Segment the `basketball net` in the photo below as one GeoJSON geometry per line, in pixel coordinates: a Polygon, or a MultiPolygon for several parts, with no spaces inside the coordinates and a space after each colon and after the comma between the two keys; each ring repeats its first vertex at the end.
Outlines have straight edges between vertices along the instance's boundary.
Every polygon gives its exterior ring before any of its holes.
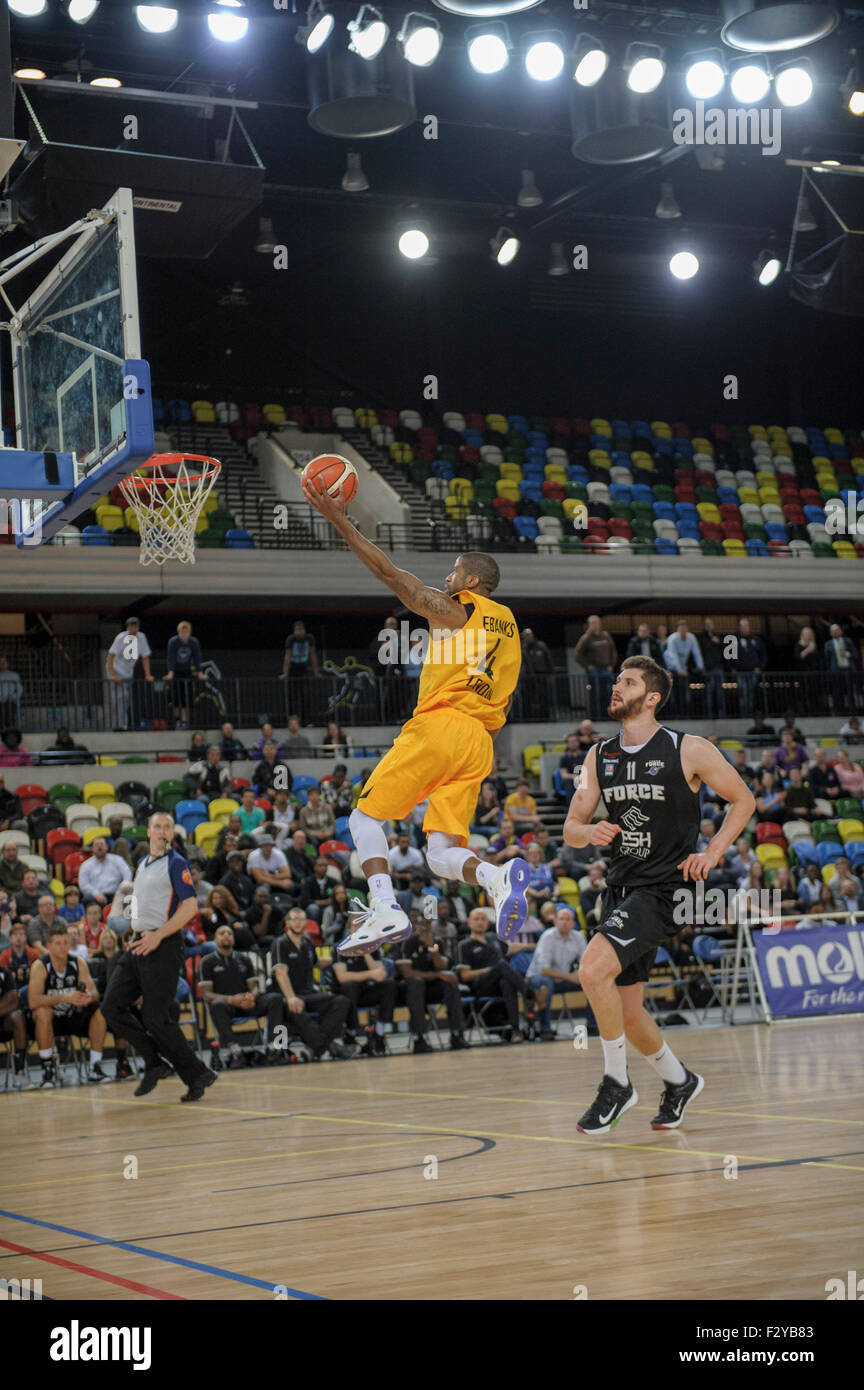
{"type": "Polygon", "coordinates": [[[138,521],[140,536],[140,563],[160,565],[171,559],[194,564],[196,526],[204,504],[221,469],[221,462],[207,456],[184,453],[156,454],[134,474],[122,480],[119,485],[138,521]]]}

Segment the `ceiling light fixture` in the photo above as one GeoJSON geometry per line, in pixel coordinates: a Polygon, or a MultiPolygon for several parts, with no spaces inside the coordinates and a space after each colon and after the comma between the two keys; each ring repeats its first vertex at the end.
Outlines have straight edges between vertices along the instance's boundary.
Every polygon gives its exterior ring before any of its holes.
{"type": "Polygon", "coordinates": [[[173,7],[145,4],[140,4],[135,7],[136,18],[140,29],[151,34],[162,34],[170,32],[177,26],[178,18],[178,10],[173,7]]]}
{"type": "Polygon", "coordinates": [[[389,25],[384,21],[380,11],[371,5],[363,4],[355,19],[348,23],[347,28],[352,37],[348,45],[349,50],[365,60],[370,61],[376,58],[385,46],[390,32],[389,25]]]}
{"type": "Polygon", "coordinates": [[[415,67],[430,67],[439,56],[443,43],[443,34],[437,21],[429,17],[412,11],[406,15],[396,41],[402,48],[405,59],[415,67]]]}

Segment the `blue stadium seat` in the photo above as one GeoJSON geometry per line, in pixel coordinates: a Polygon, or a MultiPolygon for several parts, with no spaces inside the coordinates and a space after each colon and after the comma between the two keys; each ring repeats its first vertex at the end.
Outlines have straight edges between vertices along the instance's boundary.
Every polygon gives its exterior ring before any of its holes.
{"type": "Polygon", "coordinates": [[[834,862],[845,854],[843,845],[838,842],[827,841],[817,844],[816,849],[819,863],[821,867],[834,862]]]}
{"type": "Polygon", "coordinates": [[[810,505],[804,507],[804,515],[808,523],[817,523],[824,526],[826,522],[826,514],[824,508],[810,505]]]}
{"type": "Polygon", "coordinates": [[[653,509],[655,518],[659,520],[669,520],[674,522],[676,519],[675,507],[672,503],[660,501],[653,503],[653,509]]]}
{"type": "Polygon", "coordinates": [[[784,542],[788,542],[788,532],[784,525],[777,523],[767,523],[765,528],[768,540],[774,540],[784,542]]]}
{"type": "Polygon", "coordinates": [[[654,543],[655,552],[659,555],[678,555],[678,544],[674,541],[657,538],[654,543]]]}
{"type": "Polygon", "coordinates": [[[225,540],[228,548],[239,548],[250,549],[254,548],[254,540],[249,532],[241,528],[231,528],[225,534],[225,540]]]}
{"type": "Polygon", "coordinates": [[[718,505],[727,504],[738,506],[739,502],[739,498],[737,488],[722,486],[717,488],[718,505]]]}
{"type": "Polygon", "coordinates": [[[189,835],[192,835],[196,826],[209,819],[208,808],[203,802],[195,800],[182,800],[177,803],[174,812],[174,819],[182,825],[189,835]]]}
{"type": "Polygon", "coordinates": [[[623,484],[613,483],[610,486],[610,501],[629,504],[633,501],[632,490],[629,486],[623,484]]]}
{"type": "Polygon", "coordinates": [[[589,474],[587,468],[581,465],[571,464],[567,466],[566,473],[569,482],[585,484],[589,481],[589,474]]]}
{"type": "Polygon", "coordinates": [[[760,540],[752,539],[745,540],[745,548],[748,554],[752,556],[766,556],[771,555],[766,543],[760,540]]]}
{"type": "Polygon", "coordinates": [[[652,487],[643,483],[635,482],[632,488],[632,500],[634,503],[639,502],[653,504],[654,500],[653,489],[652,487]]]}
{"type": "Polygon", "coordinates": [[[104,527],[97,525],[89,525],[84,527],[81,533],[81,545],[104,546],[111,546],[111,535],[104,527]]]}
{"type": "Polygon", "coordinates": [[[524,539],[531,540],[535,540],[539,533],[539,528],[536,520],[529,517],[516,516],[513,520],[513,526],[519,536],[524,539]]]}

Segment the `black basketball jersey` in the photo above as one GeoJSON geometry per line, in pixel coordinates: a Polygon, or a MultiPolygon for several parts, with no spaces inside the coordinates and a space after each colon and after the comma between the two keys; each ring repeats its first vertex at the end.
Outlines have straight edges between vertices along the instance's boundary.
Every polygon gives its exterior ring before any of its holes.
{"type": "Polygon", "coordinates": [[[689,787],[681,765],[681,733],[661,726],[640,750],[628,752],[621,747],[620,734],[597,745],[597,776],[610,821],[622,828],[610,847],[611,858],[606,881],[611,885],[634,886],[684,882],[677,865],[696,850],[699,831],[699,795],[689,787]]]}
{"type": "MultiPolygon", "coordinates": [[[[79,963],[78,958],[69,953],[63,974],[59,973],[52,963],[50,956],[46,953],[41,959],[46,971],[45,995],[60,994],[70,994],[80,989],[79,978],[79,963]]],[[[59,1016],[71,1013],[75,1006],[70,1003],[59,1003],[54,1006],[53,1012],[59,1016]]]]}

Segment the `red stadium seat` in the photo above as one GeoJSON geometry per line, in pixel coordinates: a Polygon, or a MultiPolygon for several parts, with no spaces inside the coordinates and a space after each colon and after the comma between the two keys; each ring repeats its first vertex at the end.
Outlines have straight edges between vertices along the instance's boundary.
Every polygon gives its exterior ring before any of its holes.
{"type": "Polygon", "coordinates": [[[268,814],[272,813],[272,804],[266,797],[256,797],[253,804],[262,809],[268,814]]]}
{"type": "Polygon", "coordinates": [[[241,777],[232,777],[232,789],[235,791],[242,791],[243,789],[250,788],[252,784],[248,779],[241,777]]]}
{"type": "Polygon", "coordinates": [[[45,838],[46,857],[52,865],[61,865],[67,857],[81,848],[81,837],[74,831],[63,827],[59,827],[49,831],[45,838]]]}
{"type": "Polygon", "coordinates": [[[24,783],[18,786],[16,791],[21,803],[23,816],[27,817],[35,807],[47,803],[49,799],[47,792],[44,788],[37,784],[24,783]]]}
{"type": "Polygon", "coordinates": [[[87,852],[72,852],[65,857],[62,866],[64,875],[64,879],[67,884],[72,883],[77,883],[78,879],[78,874],[81,866],[91,855],[87,852]]]}

